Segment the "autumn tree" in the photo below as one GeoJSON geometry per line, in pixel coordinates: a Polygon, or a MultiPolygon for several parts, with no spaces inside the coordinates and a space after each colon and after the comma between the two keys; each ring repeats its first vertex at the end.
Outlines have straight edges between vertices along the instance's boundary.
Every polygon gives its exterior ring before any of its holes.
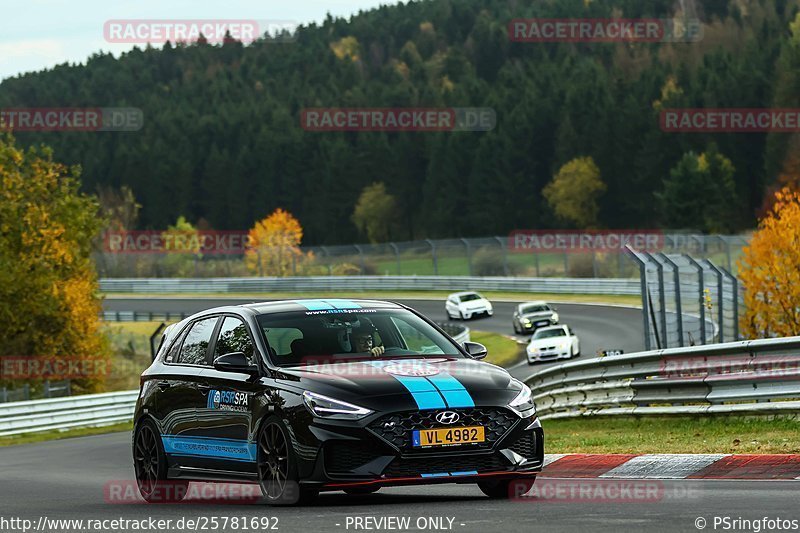
{"type": "Polygon", "coordinates": [[[108,186],[99,186],[97,190],[97,195],[100,205],[100,210],[107,222],[107,228],[113,231],[128,230],[134,230],[138,219],[139,212],[142,207],[137,201],[131,188],[127,186],[123,186],[118,189],[108,186]]]}
{"type": "Polygon", "coordinates": [[[740,321],[740,329],[747,338],[782,336],[792,336],[800,334],[800,309],[797,304],[800,299],[800,192],[785,188],[776,193],[773,208],[761,222],[739,261],[739,274],[745,289],[745,311],[740,321]]]}
{"type": "Polygon", "coordinates": [[[304,254],[299,248],[303,235],[303,230],[299,221],[288,211],[278,208],[272,214],[255,224],[248,233],[248,245],[245,255],[247,269],[261,276],[273,276],[282,277],[291,275],[297,271],[298,266],[310,259],[310,254],[304,254]]]}
{"type": "Polygon", "coordinates": [[[598,199],[606,190],[606,184],[602,181],[600,171],[591,157],[582,157],[574,159],[562,166],[551,182],[546,185],[543,191],[544,197],[558,218],[579,228],[591,228],[597,226],[599,213],[598,199]]]}
{"type": "MultiPolygon", "coordinates": [[[[93,358],[104,356],[106,344],[100,330],[99,316],[101,309],[96,272],[90,257],[93,241],[103,223],[97,216],[99,206],[95,198],[79,192],[79,168],[69,169],[53,160],[52,152],[46,148],[22,150],[16,146],[12,137],[0,135],[0,339],[0,355],[93,358]]],[[[74,383],[79,390],[94,390],[100,385],[96,380],[74,383]]]]}
{"type": "Polygon", "coordinates": [[[202,245],[199,232],[184,216],[179,216],[175,224],[169,225],[166,231],[161,234],[166,256],[158,263],[163,275],[177,277],[189,277],[194,275],[196,262],[202,259],[202,245]]]}
{"type": "Polygon", "coordinates": [[[397,217],[397,211],[395,198],[387,192],[385,184],[381,181],[367,186],[362,191],[357,202],[351,219],[361,233],[365,234],[371,243],[385,242],[390,240],[392,227],[397,217]]]}

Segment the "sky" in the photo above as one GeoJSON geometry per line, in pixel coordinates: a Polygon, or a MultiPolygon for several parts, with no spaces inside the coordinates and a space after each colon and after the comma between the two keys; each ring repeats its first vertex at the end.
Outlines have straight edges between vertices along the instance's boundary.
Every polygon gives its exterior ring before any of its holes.
{"type": "Polygon", "coordinates": [[[301,24],[322,21],[328,14],[344,17],[385,4],[397,3],[395,0],[136,0],[0,0],[0,8],[3,14],[0,24],[0,80],[27,72],[45,69],[65,62],[82,63],[92,54],[101,51],[118,55],[135,45],[108,43],[104,36],[104,24],[110,20],[142,19],[151,20],[209,20],[230,19],[265,21],[293,21],[301,24]]]}

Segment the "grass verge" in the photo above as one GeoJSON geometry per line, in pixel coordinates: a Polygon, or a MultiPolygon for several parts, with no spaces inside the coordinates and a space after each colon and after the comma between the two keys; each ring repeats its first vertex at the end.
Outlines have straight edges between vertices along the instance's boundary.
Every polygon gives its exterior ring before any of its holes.
{"type": "Polygon", "coordinates": [[[114,425],[90,428],[80,428],[63,431],[51,431],[27,434],[14,436],[0,437],[0,446],[4,446],[33,443],[54,440],[102,434],[121,431],[132,431],[132,423],[128,422],[114,425]]]}
{"type": "Polygon", "coordinates": [[[487,347],[488,353],[485,361],[496,365],[505,367],[514,364],[521,358],[523,346],[519,344],[515,341],[497,333],[470,330],[470,335],[471,341],[480,343],[487,347]]]}
{"type": "Polygon", "coordinates": [[[545,453],[700,453],[781,454],[800,453],[800,440],[798,436],[800,420],[788,417],[779,418],[731,417],[720,416],[716,417],[649,417],[633,418],[601,417],[543,421],[546,437],[545,453]]]}
{"type": "MultiPolygon", "coordinates": [[[[267,299],[314,298],[348,298],[401,299],[440,299],[443,305],[446,298],[452,291],[365,291],[329,292],[316,292],[222,293],[202,293],[198,292],[145,294],[141,293],[104,293],[106,299],[144,298],[250,298],[254,301],[267,299]]],[[[519,301],[542,300],[553,302],[574,303],[590,303],[628,305],[637,306],[641,305],[641,297],[634,295],[599,295],[511,292],[479,291],[488,299],[496,301],[519,301]]]]}

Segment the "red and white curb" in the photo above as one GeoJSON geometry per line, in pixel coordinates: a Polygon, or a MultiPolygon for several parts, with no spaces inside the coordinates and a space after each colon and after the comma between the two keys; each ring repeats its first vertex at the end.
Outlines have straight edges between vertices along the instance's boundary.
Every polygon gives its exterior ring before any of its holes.
{"type": "Polygon", "coordinates": [[[553,478],[653,479],[800,479],[800,454],[783,455],[731,454],[546,454],[542,477],[553,478]]]}

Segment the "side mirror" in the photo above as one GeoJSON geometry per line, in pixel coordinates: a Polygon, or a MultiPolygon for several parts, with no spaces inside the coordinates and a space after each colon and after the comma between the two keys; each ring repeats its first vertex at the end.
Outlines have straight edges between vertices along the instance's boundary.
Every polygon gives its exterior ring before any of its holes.
{"type": "Polygon", "coordinates": [[[216,357],[214,361],[213,365],[216,370],[227,372],[245,373],[251,375],[258,375],[258,367],[249,363],[246,356],[243,352],[232,352],[216,357]]]}
{"type": "Polygon", "coordinates": [[[486,357],[488,353],[487,348],[483,345],[479,343],[471,342],[465,342],[463,345],[468,354],[474,359],[482,359],[486,357]]]}

